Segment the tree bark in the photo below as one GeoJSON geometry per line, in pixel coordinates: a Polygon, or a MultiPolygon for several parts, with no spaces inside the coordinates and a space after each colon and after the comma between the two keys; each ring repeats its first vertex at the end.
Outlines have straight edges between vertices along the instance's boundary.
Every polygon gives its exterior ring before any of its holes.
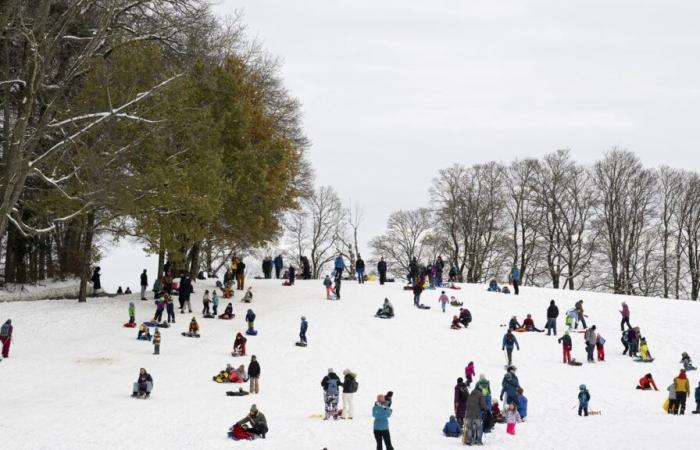
{"type": "Polygon", "coordinates": [[[90,210],[87,215],[84,231],[84,238],[81,259],[81,271],[80,286],[78,300],[80,302],[86,302],[87,284],[90,273],[90,267],[92,252],[92,244],[94,232],[95,218],[95,214],[94,210],[90,210]]]}

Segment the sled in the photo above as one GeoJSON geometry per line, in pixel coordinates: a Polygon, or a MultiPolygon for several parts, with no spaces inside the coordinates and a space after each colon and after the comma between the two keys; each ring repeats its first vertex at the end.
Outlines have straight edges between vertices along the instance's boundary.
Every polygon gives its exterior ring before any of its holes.
{"type": "Polygon", "coordinates": [[[454,307],[459,307],[463,306],[463,302],[450,302],[450,305],[454,307]]]}
{"type": "Polygon", "coordinates": [[[390,319],[394,317],[392,316],[376,315],[374,317],[382,319],[390,319]]]}
{"type": "Polygon", "coordinates": [[[405,287],[404,285],[403,290],[412,291],[413,289],[413,287],[409,285],[406,286],[405,287]]]}
{"type": "Polygon", "coordinates": [[[290,285],[292,284],[287,281],[286,281],[282,283],[282,286],[292,286],[290,285]]]}
{"type": "Polygon", "coordinates": [[[242,396],[249,395],[249,392],[248,392],[241,389],[238,391],[226,391],[226,395],[229,396],[242,396]]]}
{"type": "Polygon", "coordinates": [[[217,317],[211,314],[206,314],[202,316],[204,317],[202,318],[212,319],[217,317]]]}
{"type": "Polygon", "coordinates": [[[654,361],[654,358],[650,358],[645,360],[646,359],[638,358],[634,358],[634,360],[635,362],[650,363],[654,361]]]}
{"type": "Polygon", "coordinates": [[[225,317],[219,316],[219,319],[222,320],[232,320],[235,316],[235,314],[233,314],[229,317],[225,317]]]}
{"type": "Polygon", "coordinates": [[[591,415],[602,415],[602,411],[589,411],[588,413],[589,417],[591,415]]]}
{"type": "Polygon", "coordinates": [[[584,365],[580,362],[573,360],[569,362],[566,364],[573,366],[580,366],[584,365]]]}
{"type": "Polygon", "coordinates": [[[295,345],[301,347],[307,347],[307,344],[302,342],[296,342],[295,345]]]}
{"type": "Polygon", "coordinates": [[[246,330],[245,334],[251,336],[256,336],[258,333],[258,331],[253,329],[250,329],[246,330]]]}
{"type": "Polygon", "coordinates": [[[420,309],[431,309],[431,307],[423,304],[419,304],[417,307],[420,309]]]}
{"type": "Polygon", "coordinates": [[[199,338],[200,336],[199,334],[195,334],[187,332],[182,332],[181,335],[185,337],[190,337],[199,338]]]}
{"type": "Polygon", "coordinates": [[[130,328],[134,328],[136,327],[136,323],[128,322],[124,324],[123,323],[123,327],[130,328]]]}
{"type": "Polygon", "coordinates": [[[451,285],[447,288],[455,290],[461,290],[461,286],[451,285]]]}
{"type": "Polygon", "coordinates": [[[163,322],[161,323],[150,321],[152,322],[144,322],[144,326],[145,325],[148,327],[167,328],[171,327],[170,326],[167,322],[163,322]]]}

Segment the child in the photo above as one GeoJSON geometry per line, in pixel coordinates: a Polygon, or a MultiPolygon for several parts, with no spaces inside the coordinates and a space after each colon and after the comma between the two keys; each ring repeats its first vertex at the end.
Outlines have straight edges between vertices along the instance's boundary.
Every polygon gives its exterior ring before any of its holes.
{"type": "Polygon", "coordinates": [[[123,293],[127,295],[132,294],[132,292],[130,288],[131,287],[127,287],[125,292],[123,293]]]}
{"type": "Polygon", "coordinates": [[[203,297],[203,308],[202,312],[203,316],[210,315],[210,311],[209,304],[210,306],[209,290],[205,290],[203,297]]]}
{"type": "Polygon", "coordinates": [[[590,394],[585,385],[581,384],[579,387],[580,390],[578,396],[579,406],[578,410],[578,414],[580,417],[583,411],[585,416],[588,416],[588,404],[590,400],[590,394]]]}
{"type": "Polygon", "coordinates": [[[451,327],[451,329],[457,330],[461,329],[461,326],[459,321],[459,317],[455,315],[452,320],[451,327]]]}
{"type": "Polygon", "coordinates": [[[253,298],[252,288],[250,287],[249,287],[246,292],[244,296],[241,301],[247,303],[251,303],[253,298]]]}
{"type": "Polygon", "coordinates": [[[648,346],[645,338],[643,336],[640,341],[640,346],[639,350],[640,352],[640,359],[644,361],[652,359],[652,357],[648,349],[648,346]]]}
{"type": "Polygon", "coordinates": [[[159,352],[161,340],[161,336],[159,331],[160,330],[156,328],[153,338],[154,350],[154,355],[159,355],[159,352]]]}
{"type": "Polygon", "coordinates": [[[467,366],[466,365],[465,372],[466,382],[468,386],[471,384],[473,377],[475,377],[475,370],[473,361],[470,361],[467,366]]]}
{"type": "Polygon", "coordinates": [[[696,370],[696,369],[697,368],[692,365],[692,361],[690,357],[687,352],[683,352],[682,354],[682,358],[680,362],[683,364],[683,368],[687,371],[696,370]]]}
{"type": "Polygon", "coordinates": [[[248,309],[245,319],[248,327],[248,330],[254,330],[254,321],[256,317],[256,316],[252,309],[248,309]]]}
{"type": "Polygon", "coordinates": [[[199,337],[199,326],[197,322],[196,323],[196,318],[193,317],[190,322],[189,329],[187,335],[191,337],[199,337]]]}
{"type": "Polygon", "coordinates": [[[598,334],[596,342],[597,356],[598,361],[603,361],[605,360],[605,356],[604,345],[606,341],[605,340],[600,334],[598,334]]]}
{"type": "Polygon", "coordinates": [[[520,416],[516,408],[515,404],[511,404],[508,405],[505,416],[506,424],[506,429],[507,433],[511,435],[515,435],[515,431],[516,423],[522,421],[520,416]]]}
{"type": "Polygon", "coordinates": [[[167,313],[167,322],[170,323],[175,323],[174,302],[173,303],[172,298],[169,294],[165,294],[164,296],[164,300],[167,313]]]}
{"type": "Polygon", "coordinates": [[[639,383],[636,389],[643,390],[651,390],[652,388],[657,391],[658,391],[658,389],[652,376],[651,373],[648,373],[641,378],[640,377],[639,383]]]}
{"type": "Polygon", "coordinates": [[[443,429],[443,433],[448,437],[459,437],[462,433],[461,427],[457,421],[455,416],[450,416],[449,421],[445,425],[443,429]]]}
{"type": "Polygon", "coordinates": [[[212,311],[212,315],[216,316],[217,314],[217,310],[219,303],[219,298],[217,293],[216,290],[213,290],[212,295],[212,306],[213,310],[212,311]]]}
{"type": "Polygon", "coordinates": [[[238,332],[234,341],[232,356],[237,357],[241,356],[245,356],[246,352],[246,345],[247,339],[239,332],[238,332]]]}
{"type": "Polygon", "coordinates": [[[129,323],[130,325],[134,325],[135,323],[135,307],[133,302],[131,302],[130,301],[128,310],[129,316],[129,323]]]}
{"type": "Polygon", "coordinates": [[[441,295],[438,300],[441,305],[442,311],[443,313],[446,312],[446,305],[449,301],[449,297],[445,294],[445,291],[443,291],[442,290],[441,295]]]}
{"type": "Polygon", "coordinates": [[[147,328],[145,324],[141,324],[138,331],[137,340],[146,340],[150,341],[152,337],[150,334],[148,327],[147,328]]]}
{"type": "Polygon", "coordinates": [[[517,410],[523,422],[526,417],[527,415],[527,404],[528,400],[523,394],[524,390],[522,388],[518,388],[517,391],[518,395],[517,400],[517,410]]]}
{"type": "Polygon", "coordinates": [[[332,299],[333,290],[332,287],[332,281],[329,275],[326,275],[323,281],[323,285],[325,286],[326,292],[326,296],[328,300],[332,299]]]}
{"type": "Polygon", "coordinates": [[[578,316],[577,312],[575,308],[572,308],[566,312],[565,325],[571,330],[578,316]]]}
{"type": "Polygon", "coordinates": [[[565,331],[564,336],[563,336],[557,340],[562,343],[563,358],[563,362],[566,364],[571,362],[571,358],[572,340],[570,336],[569,331],[565,331]]]}

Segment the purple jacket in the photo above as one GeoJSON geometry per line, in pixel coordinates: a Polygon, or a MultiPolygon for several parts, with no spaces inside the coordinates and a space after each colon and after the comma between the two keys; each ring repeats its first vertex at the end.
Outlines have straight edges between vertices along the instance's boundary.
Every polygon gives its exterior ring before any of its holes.
{"type": "Polygon", "coordinates": [[[620,312],[623,318],[627,318],[631,315],[630,314],[629,308],[627,304],[624,304],[621,311],[620,312]]]}

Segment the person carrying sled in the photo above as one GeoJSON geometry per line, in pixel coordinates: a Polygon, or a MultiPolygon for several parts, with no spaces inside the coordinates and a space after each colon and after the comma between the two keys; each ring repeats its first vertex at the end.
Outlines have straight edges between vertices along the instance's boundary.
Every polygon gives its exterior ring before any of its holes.
{"type": "Polygon", "coordinates": [[[535,324],[533,319],[532,318],[531,314],[527,314],[526,318],[523,322],[522,326],[524,327],[526,331],[531,332],[544,332],[544,330],[539,329],[535,327],[535,324]]]}
{"type": "Polygon", "coordinates": [[[697,370],[695,369],[697,368],[693,366],[691,358],[686,351],[682,353],[682,358],[680,362],[681,363],[683,364],[683,368],[687,371],[697,370]]]}
{"type": "Polygon", "coordinates": [[[590,394],[587,389],[586,385],[582,384],[579,386],[578,403],[579,401],[578,414],[580,416],[584,413],[584,416],[588,416],[588,407],[590,399],[590,394]]]}
{"type": "Polygon", "coordinates": [[[643,390],[651,390],[653,387],[653,390],[658,391],[658,389],[652,376],[651,373],[648,373],[639,379],[639,383],[636,389],[643,390]]]}
{"type": "MultiPolygon", "coordinates": [[[[258,410],[256,405],[253,404],[248,415],[236,423],[233,427],[241,427],[245,432],[251,433],[264,439],[269,431],[266,419],[263,413],[258,410]],[[250,427],[246,425],[250,423],[250,427]]],[[[232,428],[232,431],[235,435],[235,429],[232,428]]]]}
{"type": "Polygon", "coordinates": [[[449,297],[446,295],[445,291],[442,291],[438,301],[441,305],[442,310],[443,314],[446,310],[446,306],[449,301],[449,297]]]}
{"type": "Polygon", "coordinates": [[[503,338],[502,343],[502,350],[505,350],[507,354],[508,364],[509,366],[512,365],[512,356],[513,348],[517,347],[518,352],[520,350],[518,341],[510,329],[509,329],[503,338]]]}
{"type": "Polygon", "coordinates": [[[333,283],[329,275],[326,275],[323,281],[323,284],[326,290],[326,296],[327,300],[328,300],[332,299],[333,291],[333,283]]]}
{"type": "Polygon", "coordinates": [[[147,372],[145,368],[140,368],[139,375],[137,381],[133,384],[132,397],[139,398],[149,398],[151,392],[153,387],[153,379],[151,375],[147,372]]]}
{"type": "Polygon", "coordinates": [[[385,318],[391,318],[394,316],[394,312],[393,305],[389,302],[388,298],[385,298],[384,302],[381,308],[377,310],[376,317],[385,318]]]}
{"type": "Polygon", "coordinates": [[[332,417],[335,421],[338,417],[338,410],[337,410],[339,391],[340,381],[339,377],[335,373],[332,368],[328,368],[328,374],[322,379],[321,384],[324,392],[325,414],[324,420],[327,420],[332,417]]]}
{"type": "Polygon", "coordinates": [[[648,348],[648,344],[647,343],[646,338],[642,337],[641,336],[639,349],[640,355],[640,359],[643,361],[649,361],[653,359],[651,354],[648,348]]]}
{"type": "Polygon", "coordinates": [[[566,363],[571,363],[572,340],[570,336],[569,331],[565,331],[564,335],[558,339],[558,342],[562,343],[563,363],[568,364],[566,363]]]}
{"type": "Polygon", "coordinates": [[[523,327],[522,326],[517,319],[517,317],[513,315],[509,322],[508,329],[512,331],[513,331],[523,327]]]}
{"type": "Polygon", "coordinates": [[[546,313],[547,321],[545,327],[548,336],[553,332],[554,336],[558,335],[557,334],[556,320],[557,320],[559,314],[559,310],[555,303],[552,299],[546,313]]]}
{"type": "Polygon", "coordinates": [[[233,346],[232,356],[237,357],[246,355],[246,345],[247,339],[239,331],[235,338],[233,346]]]}
{"type": "Polygon", "coordinates": [[[460,308],[459,321],[466,329],[472,320],[472,316],[470,312],[467,308],[460,308]]]}

